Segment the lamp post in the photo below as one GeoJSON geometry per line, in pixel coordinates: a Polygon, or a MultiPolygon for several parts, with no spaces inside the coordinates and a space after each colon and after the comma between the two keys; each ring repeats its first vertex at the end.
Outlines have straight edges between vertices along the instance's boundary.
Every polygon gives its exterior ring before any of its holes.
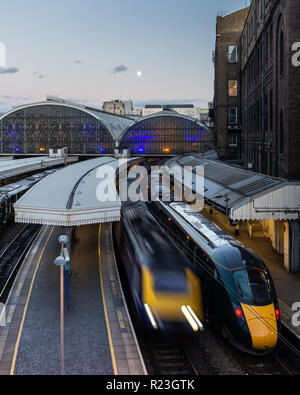
{"type": "Polygon", "coordinates": [[[54,264],[60,267],[60,332],[61,354],[61,375],[64,375],[65,371],[64,370],[64,270],[68,262],[70,261],[68,251],[66,247],[68,241],[68,237],[64,235],[61,235],[58,240],[61,245],[61,255],[55,259],[54,264]]]}

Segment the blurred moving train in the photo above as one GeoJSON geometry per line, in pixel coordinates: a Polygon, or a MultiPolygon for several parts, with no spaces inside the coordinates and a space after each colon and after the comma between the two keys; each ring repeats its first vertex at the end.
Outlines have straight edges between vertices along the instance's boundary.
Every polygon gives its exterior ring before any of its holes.
{"type": "Polygon", "coordinates": [[[121,222],[114,224],[114,234],[122,264],[120,269],[126,274],[134,307],[143,329],[178,333],[191,332],[198,332],[203,329],[202,321],[204,317],[201,296],[200,281],[194,272],[191,263],[157,222],[143,203],[135,203],[123,207],[121,222]]]}
{"type": "Polygon", "coordinates": [[[55,169],[51,169],[40,173],[29,176],[27,178],[19,180],[14,183],[8,184],[9,185],[0,186],[0,229],[4,227],[7,223],[11,222],[14,218],[14,210],[13,206],[16,201],[27,191],[34,185],[40,181],[48,175],[56,171],[55,169]]]}
{"type": "Polygon", "coordinates": [[[260,258],[253,252],[234,239],[189,206],[183,203],[165,203],[160,201],[147,203],[150,209],[156,219],[175,241],[178,247],[185,252],[192,263],[196,272],[202,283],[204,313],[207,321],[211,322],[232,344],[241,350],[254,354],[263,354],[271,352],[276,346],[280,329],[280,315],[276,293],[269,270],[260,258]]]}

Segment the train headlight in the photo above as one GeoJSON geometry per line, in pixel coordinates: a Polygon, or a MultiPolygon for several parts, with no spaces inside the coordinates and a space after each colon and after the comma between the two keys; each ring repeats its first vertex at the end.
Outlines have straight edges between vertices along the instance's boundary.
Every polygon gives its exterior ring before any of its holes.
{"type": "Polygon", "coordinates": [[[201,330],[205,329],[204,328],[203,325],[193,310],[190,306],[187,306],[187,308],[196,322],[200,329],[201,330]]]}
{"type": "Polygon", "coordinates": [[[150,321],[154,329],[157,329],[158,327],[158,326],[152,313],[150,308],[148,304],[144,304],[145,308],[146,311],[150,321]]]}
{"type": "Polygon", "coordinates": [[[187,306],[182,306],[181,309],[182,312],[189,323],[194,331],[195,332],[200,331],[198,330],[203,330],[203,326],[202,324],[190,306],[186,307],[187,306]]]}

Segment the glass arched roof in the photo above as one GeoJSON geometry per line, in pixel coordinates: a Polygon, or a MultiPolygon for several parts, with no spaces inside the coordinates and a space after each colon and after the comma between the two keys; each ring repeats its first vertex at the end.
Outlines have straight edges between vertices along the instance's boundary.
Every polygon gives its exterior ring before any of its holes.
{"type": "Polygon", "coordinates": [[[18,111],[28,108],[50,105],[60,106],[68,108],[73,108],[84,112],[90,115],[100,122],[105,126],[112,136],[114,140],[118,140],[123,131],[135,123],[135,121],[129,118],[116,115],[104,112],[103,111],[79,105],[76,105],[76,103],[68,104],[70,103],[63,103],[59,101],[50,101],[46,101],[19,106],[8,112],[0,116],[0,121],[18,111]]]}

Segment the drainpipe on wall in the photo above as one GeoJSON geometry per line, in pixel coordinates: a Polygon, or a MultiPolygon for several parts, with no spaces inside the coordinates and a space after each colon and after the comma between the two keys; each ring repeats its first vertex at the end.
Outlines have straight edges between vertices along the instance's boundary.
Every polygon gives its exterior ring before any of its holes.
{"type": "Polygon", "coordinates": [[[218,19],[217,17],[216,28],[216,36],[215,53],[215,57],[214,62],[215,60],[214,67],[214,103],[214,127],[216,135],[216,150],[218,156],[218,145],[219,141],[218,130],[218,98],[219,100],[218,93],[218,36],[218,19]]]}
{"type": "Polygon", "coordinates": [[[262,13],[262,25],[263,23],[262,30],[262,76],[261,74],[262,82],[262,99],[261,114],[262,112],[261,119],[262,136],[261,153],[261,172],[264,173],[265,171],[264,165],[265,163],[265,87],[264,83],[265,73],[265,0],[261,0],[263,1],[262,8],[263,8],[262,13]]]}

